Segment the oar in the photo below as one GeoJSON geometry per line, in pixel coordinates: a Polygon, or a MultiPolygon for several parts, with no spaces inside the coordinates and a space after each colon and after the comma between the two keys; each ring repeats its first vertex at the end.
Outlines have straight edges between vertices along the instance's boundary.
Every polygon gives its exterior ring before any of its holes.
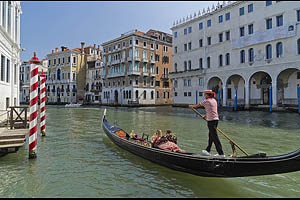
{"type": "MultiPolygon", "coordinates": [[[[241,148],[238,144],[234,142],[231,138],[218,128],[215,128],[224,136],[232,143],[236,146],[247,156],[248,156],[248,153],[241,148]]],[[[192,108],[191,109],[200,116],[206,121],[207,121],[204,116],[199,113],[196,109],[192,108]]]]}

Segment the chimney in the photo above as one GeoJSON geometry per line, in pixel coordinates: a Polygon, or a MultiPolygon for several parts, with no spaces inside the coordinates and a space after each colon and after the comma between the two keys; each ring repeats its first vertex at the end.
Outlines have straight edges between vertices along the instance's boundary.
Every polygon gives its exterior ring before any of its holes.
{"type": "Polygon", "coordinates": [[[98,49],[100,52],[100,45],[98,45],[98,49]]]}
{"type": "Polygon", "coordinates": [[[52,50],[52,54],[54,54],[54,50],[52,50]]]}
{"type": "Polygon", "coordinates": [[[85,42],[81,42],[81,53],[84,53],[84,48],[85,42]]]}
{"type": "Polygon", "coordinates": [[[58,48],[57,49],[56,47],[55,52],[58,52],[58,48]]]}
{"type": "Polygon", "coordinates": [[[65,49],[65,47],[63,46],[61,46],[61,51],[64,51],[65,49]]]}

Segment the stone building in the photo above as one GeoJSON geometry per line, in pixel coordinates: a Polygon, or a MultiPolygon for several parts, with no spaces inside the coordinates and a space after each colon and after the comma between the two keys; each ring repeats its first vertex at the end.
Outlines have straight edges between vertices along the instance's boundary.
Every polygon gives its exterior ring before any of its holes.
{"type": "Polygon", "coordinates": [[[212,7],[176,21],[171,29],[173,33],[173,71],[170,75],[174,85],[173,105],[194,104],[203,99],[201,90],[212,89],[217,93],[217,99],[222,106],[233,106],[236,95],[238,104],[243,105],[247,108],[253,105],[267,105],[271,101],[273,107],[288,105],[297,105],[297,88],[300,83],[300,6],[299,2],[273,1],[239,1],[230,3],[225,2],[212,7]]]}
{"type": "Polygon", "coordinates": [[[20,46],[20,16],[22,13],[20,1],[0,1],[0,94],[0,121],[6,119],[6,111],[9,106],[19,106],[19,69],[21,64],[20,59],[20,53],[22,50],[20,46]]]}
{"type": "Polygon", "coordinates": [[[47,96],[46,101],[49,103],[83,103],[85,96],[86,88],[86,66],[88,57],[93,56],[95,51],[100,57],[100,49],[93,46],[84,47],[85,43],[81,41],[81,48],[69,49],[63,45],[60,52],[58,49],[52,50],[52,53],[47,55],[48,61],[48,76],[46,82],[46,92],[47,96]]]}
{"type": "Polygon", "coordinates": [[[168,78],[168,73],[171,72],[172,64],[171,51],[172,53],[172,38],[169,34],[154,30],[150,30],[146,33],[135,30],[126,33],[117,38],[102,44],[103,48],[103,60],[105,67],[105,79],[103,85],[103,95],[102,104],[138,104],[143,105],[166,104],[171,104],[171,89],[172,85],[168,78]]]}

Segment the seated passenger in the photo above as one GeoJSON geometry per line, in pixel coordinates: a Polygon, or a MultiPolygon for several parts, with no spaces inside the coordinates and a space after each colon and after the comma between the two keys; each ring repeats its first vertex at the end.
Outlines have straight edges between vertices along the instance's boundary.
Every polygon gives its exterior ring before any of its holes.
{"type": "Polygon", "coordinates": [[[179,148],[174,142],[168,141],[168,139],[166,137],[162,136],[162,132],[161,130],[157,130],[156,134],[158,135],[154,138],[153,145],[153,147],[156,147],[167,151],[174,152],[179,152],[184,153],[185,151],[179,148]]]}
{"type": "Polygon", "coordinates": [[[176,144],[177,144],[177,137],[174,135],[176,134],[174,134],[169,130],[167,130],[166,135],[166,139],[167,137],[168,141],[173,142],[176,144]]]}
{"type": "Polygon", "coordinates": [[[135,133],[134,132],[133,130],[132,130],[129,136],[130,136],[131,139],[137,140],[138,139],[138,135],[135,133]]]}

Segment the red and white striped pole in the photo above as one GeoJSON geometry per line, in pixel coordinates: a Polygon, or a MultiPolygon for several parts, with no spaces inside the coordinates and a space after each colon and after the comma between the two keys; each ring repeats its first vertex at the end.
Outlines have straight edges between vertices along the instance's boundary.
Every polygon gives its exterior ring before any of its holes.
{"type": "Polygon", "coordinates": [[[31,159],[36,158],[36,154],[37,136],[37,116],[38,112],[37,108],[38,98],[38,66],[40,62],[36,56],[36,54],[34,51],[34,56],[30,61],[30,88],[30,111],[29,138],[29,159],[31,159]]]}
{"type": "Polygon", "coordinates": [[[40,77],[40,129],[42,136],[46,136],[45,127],[46,129],[45,124],[45,78],[46,76],[44,72],[41,72],[40,77]]]}

